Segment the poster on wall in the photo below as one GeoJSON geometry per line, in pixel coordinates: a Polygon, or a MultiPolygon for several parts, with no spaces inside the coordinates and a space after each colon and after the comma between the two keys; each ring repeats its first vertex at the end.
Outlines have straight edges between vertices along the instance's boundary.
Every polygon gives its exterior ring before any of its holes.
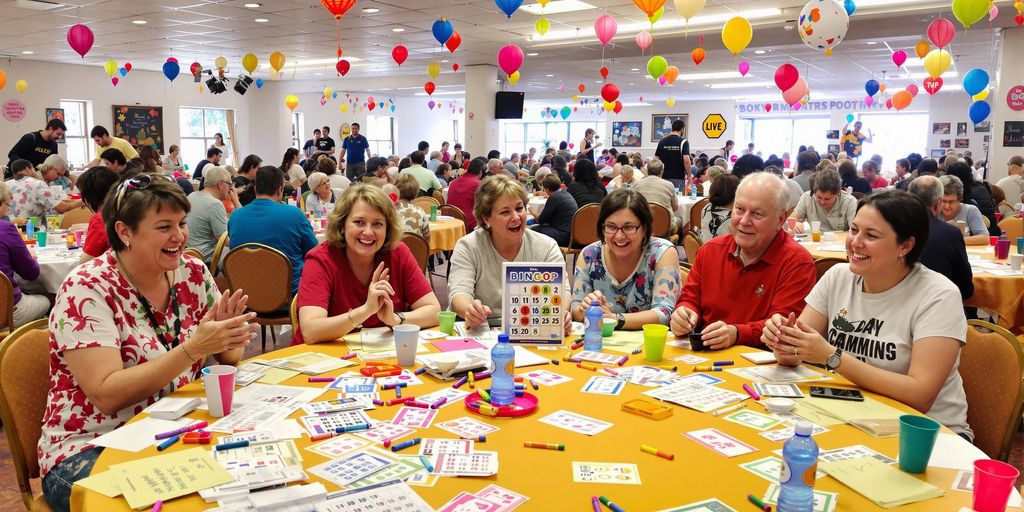
{"type": "Polygon", "coordinates": [[[991,128],[991,121],[987,120],[982,122],[975,125],[974,130],[975,133],[986,133],[990,132],[991,128]]]}
{"type": "Polygon", "coordinates": [[[1003,140],[1002,147],[1024,147],[1024,121],[1004,121],[1003,140]]]}
{"type": "Polygon", "coordinates": [[[965,122],[958,122],[957,125],[957,136],[963,136],[967,135],[968,131],[968,127],[967,129],[968,124],[965,122]]]}
{"type": "Polygon", "coordinates": [[[939,147],[942,148],[946,149],[951,148],[951,139],[941,139],[939,142],[939,147]]]}
{"type": "Polygon", "coordinates": [[[955,148],[960,149],[965,149],[969,148],[969,139],[965,138],[959,138],[955,139],[955,148]]]}
{"type": "Polygon", "coordinates": [[[681,135],[684,139],[688,139],[687,135],[689,127],[688,114],[654,114],[652,117],[652,135],[651,142],[658,142],[671,132],[671,126],[674,121],[678,119],[683,120],[685,124],[684,129],[681,135]]]}
{"type": "Polygon", "coordinates": [[[838,155],[838,154],[841,150],[839,144],[829,144],[827,148],[828,153],[830,153],[834,155],[838,155]]]}
{"type": "Polygon", "coordinates": [[[941,149],[932,149],[931,152],[930,157],[933,158],[937,159],[941,158],[945,155],[945,151],[941,149]]]}
{"type": "Polygon", "coordinates": [[[123,138],[136,147],[151,146],[161,155],[164,151],[162,107],[144,106],[113,105],[113,136],[123,138]]]}
{"type": "Polygon", "coordinates": [[[642,121],[614,121],[612,124],[612,138],[611,145],[617,147],[641,147],[642,143],[642,121]]]}
{"type": "Polygon", "coordinates": [[[933,123],[932,133],[935,134],[947,135],[951,133],[951,123],[933,123]]]}
{"type": "Polygon", "coordinates": [[[838,130],[827,130],[826,133],[826,138],[829,140],[838,140],[840,137],[840,131],[838,130]]]}
{"type": "MultiPolygon", "coordinates": [[[[46,123],[54,119],[58,119],[66,123],[65,112],[63,108],[45,108],[46,120],[45,118],[46,123]]],[[[65,136],[63,136],[56,142],[61,143],[65,143],[66,141],[65,136]]]]}

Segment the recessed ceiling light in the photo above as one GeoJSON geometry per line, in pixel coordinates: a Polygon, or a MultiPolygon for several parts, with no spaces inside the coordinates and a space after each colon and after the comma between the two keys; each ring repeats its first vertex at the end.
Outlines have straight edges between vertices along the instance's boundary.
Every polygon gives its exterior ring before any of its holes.
{"type": "Polygon", "coordinates": [[[374,14],[380,12],[380,9],[376,8],[367,7],[362,9],[362,12],[368,14],[374,14]]]}
{"type": "Polygon", "coordinates": [[[446,59],[439,61],[442,63],[448,63],[451,61],[447,59],[446,59]]]}
{"type": "Polygon", "coordinates": [[[547,74],[544,76],[548,77],[552,77],[555,75],[551,74],[547,74]]]}
{"type": "Polygon", "coordinates": [[[755,54],[761,55],[766,53],[766,50],[755,50],[755,54]]]}
{"type": "Polygon", "coordinates": [[[403,32],[406,30],[403,28],[394,28],[393,27],[392,32],[403,32]]]}
{"type": "Polygon", "coordinates": [[[540,55],[539,54],[535,52],[530,52],[532,53],[527,53],[526,56],[532,56],[530,57],[536,56],[540,55]]]}
{"type": "Polygon", "coordinates": [[[244,7],[249,8],[257,8],[261,7],[261,4],[257,3],[246,3],[245,2],[244,7]]]}
{"type": "Polygon", "coordinates": [[[324,74],[321,72],[317,72],[313,74],[315,74],[315,76],[321,76],[324,74]]]}
{"type": "Polygon", "coordinates": [[[875,41],[869,41],[865,43],[868,45],[874,45],[879,44],[875,41]]]}
{"type": "Polygon", "coordinates": [[[25,55],[30,55],[34,54],[34,51],[29,50],[25,50],[21,52],[21,53],[25,55]]]}
{"type": "Polygon", "coordinates": [[[264,18],[256,18],[254,21],[258,23],[265,23],[269,21],[268,19],[264,18]]]}
{"type": "Polygon", "coordinates": [[[133,20],[132,23],[138,25],[143,25],[147,24],[147,21],[146,20],[136,19],[138,20],[133,20]]]}

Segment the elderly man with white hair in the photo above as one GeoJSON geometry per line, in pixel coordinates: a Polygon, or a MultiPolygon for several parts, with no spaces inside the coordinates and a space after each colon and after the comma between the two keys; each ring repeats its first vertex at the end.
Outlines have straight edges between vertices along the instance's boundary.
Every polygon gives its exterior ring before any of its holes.
{"type": "Polygon", "coordinates": [[[738,187],[731,217],[731,233],[711,240],[701,247],[682,291],[671,319],[671,328],[674,334],[700,333],[705,346],[713,350],[720,350],[736,344],[762,347],[761,334],[765,322],[775,314],[785,316],[803,311],[804,299],[814,286],[816,275],[813,257],[783,230],[786,221],[789,196],[788,189],[783,180],[769,173],[759,172],[745,177],[738,187]]]}
{"type": "Polygon", "coordinates": [[[204,261],[210,262],[213,252],[220,237],[227,229],[228,216],[223,201],[230,198],[237,204],[237,196],[234,190],[230,173],[227,169],[221,166],[210,166],[204,169],[204,188],[187,195],[191,208],[186,218],[189,234],[187,245],[196,249],[203,255],[204,261]]]}

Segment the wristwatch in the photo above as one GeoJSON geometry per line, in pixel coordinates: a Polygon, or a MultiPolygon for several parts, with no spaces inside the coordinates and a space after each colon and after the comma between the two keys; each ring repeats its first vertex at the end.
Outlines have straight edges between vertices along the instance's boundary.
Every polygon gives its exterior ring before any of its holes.
{"type": "Polygon", "coordinates": [[[833,373],[837,370],[841,363],[841,357],[844,352],[842,348],[837,348],[836,351],[827,358],[825,366],[826,370],[833,373]]]}
{"type": "Polygon", "coordinates": [[[397,325],[401,325],[404,324],[405,320],[405,316],[404,314],[400,312],[395,312],[396,316],[398,317],[399,321],[397,325]]]}
{"type": "Polygon", "coordinates": [[[617,324],[615,329],[620,330],[624,327],[625,323],[625,319],[624,314],[620,313],[616,313],[617,324]]]}

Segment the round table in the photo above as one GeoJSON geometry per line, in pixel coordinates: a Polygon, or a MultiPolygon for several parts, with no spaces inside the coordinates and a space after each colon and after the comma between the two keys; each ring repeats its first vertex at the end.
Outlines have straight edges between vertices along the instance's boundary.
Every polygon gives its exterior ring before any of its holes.
{"type": "MultiPolygon", "coordinates": [[[[621,411],[623,402],[642,397],[641,393],[651,388],[629,383],[619,396],[581,393],[582,386],[596,374],[565,362],[518,369],[519,375],[539,368],[572,378],[571,382],[532,391],[540,400],[538,411],[521,418],[489,418],[470,414],[460,402],[441,408],[432,426],[406,438],[450,438],[454,435],[433,425],[467,415],[501,429],[476,446],[478,450],[499,451],[499,474],[485,478],[440,478],[435,487],[413,487],[432,507],[440,507],[461,491],[476,492],[491,483],[530,497],[516,511],[590,510],[590,496],[605,495],[628,511],[657,510],[715,497],[737,510],[748,510],[747,493],[762,495],[770,482],[740,468],[738,464],[762,459],[783,446],[760,436],[756,430],[672,404],[673,416],[662,420],[652,420],[621,411]],[[573,482],[572,461],[634,463],[638,468],[642,485],[605,485],[573,482]],[[686,432],[712,427],[757,448],[756,452],[732,458],[723,457],[681,435],[686,432]],[[615,424],[597,435],[589,436],[540,423],[539,419],[563,409],[615,424]],[[524,441],[565,443],[565,451],[523,448],[524,441]],[[676,455],[673,462],[640,451],[640,444],[647,444],[676,455]]],[[[836,425],[814,437],[822,450],[862,444],[894,459],[898,454],[898,437],[875,438],[849,425],[836,425]]],[[[946,496],[901,507],[901,511],[954,511],[971,503],[971,494],[949,490],[957,471],[933,467],[919,477],[946,491],[946,496]]],[[[831,477],[819,479],[816,489],[840,493],[837,512],[883,510],[831,477]]],[[[75,485],[72,495],[72,510],[99,511],[128,511],[127,503],[121,498],[112,499],[75,485]]],[[[154,446],[137,453],[108,449],[100,455],[92,473],[106,470],[109,465],[158,454],[154,446]]],[[[344,343],[328,343],[312,346],[300,345],[268,353],[263,358],[281,357],[311,350],[337,357],[348,351],[344,343]]],[[[164,504],[168,512],[209,508],[196,493],[164,504]]],[[[737,366],[752,366],[739,354],[753,350],[749,347],[734,347],[712,354],[701,354],[714,360],[734,360],[737,366]]],[[[329,460],[305,448],[311,444],[306,436],[295,441],[308,468],[329,460]]],[[[424,384],[407,388],[405,394],[421,395],[449,384],[423,374],[424,384]]],[[[726,380],[717,386],[741,393],[744,380],[728,372],[712,374],[726,380]]],[[[400,408],[384,406],[367,413],[376,420],[390,420],[400,408]]],[[[201,385],[195,382],[175,392],[174,396],[203,397],[201,385]]],[[[531,350],[545,358],[560,359],[568,352],[568,341],[556,351],[531,350]]],[[[325,386],[307,383],[307,377],[301,374],[281,384],[295,386],[325,386]]],[[[663,364],[677,364],[666,359],[690,352],[668,345],[663,364]]],[[[905,411],[909,407],[865,391],[867,395],[905,411]]],[[[308,482],[320,481],[333,493],[338,487],[309,473],[308,482]]],[[[213,421],[204,410],[188,414],[191,419],[213,421]]],[[[643,355],[632,356],[626,366],[643,364],[643,355]]],[[[764,408],[747,400],[748,408],[764,413],[764,408]]],[[[334,393],[324,393],[318,400],[334,399],[334,393]]],[[[180,441],[167,451],[186,449],[180,441]]],[[[392,391],[381,391],[382,400],[392,397],[392,391]]],[[[327,373],[334,377],[352,368],[327,373]]],[[[809,384],[799,384],[805,395],[809,384]]],[[[416,453],[415,447],[399,453],[416,453]]],[[[290,417],[297,418],[303,414],[300,410],[290,417]]],[[[214,443],[223,435],[215,433],[214,443]]],[[[689,366],[680,373],[690,374],[689,366]]]]}
{"type": "Polygon", "coordinates": [[[698,196],[692,199],[689,195],[677,194],[677,200],[678,206],[675,211],[675,215],[683,220],[684,223],[689,222],[692,208],[698,202],[705,198],[702,196],[698,196]]]}
{"type": "MultiPolygon", "coordinates": [[[[981,308],[998,314],[1000,324],[1018,334],[1024,331],[1024,274],[1014,275],[998,275],[990,273],[987,268],[978,268],[974,265],[999,265],[1002,271],[1010,271],[1008,260],[997,260],[994,256],[994,248],[990,246],[967,246],[967,253],[972,266],[974,294],[963,303],[967,306],[981,308]]],[[[808,238],[800,242],[815,258],[829,257],[847,259],[845,247],[846,232],[837,232],[835,241],[816,243],[808,238]]],[[[1015,252],[1016,248],[1010,247],[1011,255],[1015,252]]]]}
{"type": "Polygon", "coordinates": [[[81,249],[68,250],[62,245],[57,246],[55,241],[55,245],[43,247],[32,246],[31,250],[36,258],[40,268],[40,274],[38,278],[32,281],[26,281],[16,274],[16,281],[19,287],[24,291],[31,293],[45,292],[51,294],[56,294],[67,275],[79,264],[82,253],[81,249]]]}
{"type": "MultiPolygon", "coordinates": [[[[454,250],[457,241],[466,235],[465,224],[460,220],[454,218],[439,215],[437,222],[430,222],[430,252],[433,254],[443,251],[450,251],[454,250]]],[[[322,230],[315,230],[315,235],[319,243],[323,243],[326,239],[326,232],[322,230]]]]}

